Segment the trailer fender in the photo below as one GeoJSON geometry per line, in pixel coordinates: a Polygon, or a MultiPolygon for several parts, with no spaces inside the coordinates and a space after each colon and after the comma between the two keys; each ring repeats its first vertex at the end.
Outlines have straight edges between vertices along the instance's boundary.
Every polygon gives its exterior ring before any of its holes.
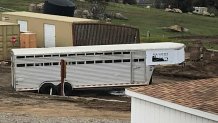
{"type": "MultiPolygon", "coordinates": [[[[73,89],[71,84],[69,82],[65,82],[64,85],[64,90],[65,96],[71,96],[72,94],[72,89],[73,89]]],[[[58,95],[61,95],[61,83],[57,85],[57,91],[58,95]]]]}
{"type": "Polygon", "coordinates": [[[39,93],[42,94],[50,94],[51,93],[53,95],[57,95],[57,89],[55,85],[51,83],[44,83],[40,86],[39,91],[39,93]]]}

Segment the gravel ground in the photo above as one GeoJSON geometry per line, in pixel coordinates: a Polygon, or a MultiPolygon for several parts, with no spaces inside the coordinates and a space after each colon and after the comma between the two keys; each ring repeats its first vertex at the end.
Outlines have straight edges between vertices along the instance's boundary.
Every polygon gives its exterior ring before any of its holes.
{"type": "Polygon", "coordinates": [[[130,123],[130,121],[128,120],[123,120],[107,119],[103,119],[89,118],[71,117],[49,117],[35,116],[24,114],[20,114],[6,113],[0,113],[0,123],[130,123]]]}

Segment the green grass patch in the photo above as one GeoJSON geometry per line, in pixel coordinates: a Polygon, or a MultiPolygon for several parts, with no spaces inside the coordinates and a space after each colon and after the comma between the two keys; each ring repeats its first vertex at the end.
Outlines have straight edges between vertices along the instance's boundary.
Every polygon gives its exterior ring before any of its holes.
{"type": "Polygon", "coordinates": [[[205,42],[207,43],[203,43],[203,46],[207,48],[207,49],[211,49],[218,50],[218,44],[211,43],[205,42]]]}
{"type": "Polygon", "coordinates": [[[144,43],[149,43],[162,42],[177,42],[177,39],[175,39],[164,37],[142,37],[141,36],[140,41],[144,43]]]}

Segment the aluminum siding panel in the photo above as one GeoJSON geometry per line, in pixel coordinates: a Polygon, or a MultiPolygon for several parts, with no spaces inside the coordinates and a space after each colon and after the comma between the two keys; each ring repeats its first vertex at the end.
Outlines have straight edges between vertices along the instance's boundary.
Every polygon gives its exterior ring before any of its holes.
{"type": "MultiPolygon", "coordinates": [[[[83,64],[71,65],[67,65],[67,75],[66,80],[72,84],[76,88],[82,88],[86,86],[104,87],[109,86],[120,86],[131,85],[130,81],[131,75],[131,62],[122,62],[120,63],[111,63],[89,64],[83,64]]],[[[41,83],[45,81],[55,81],[60,80],[60,65],[53,66],[42,66],[20,67],[16,67],[15,72],[16,89],[26,89],[31,88],[37,90],[41,83]]],[[[47,63],[58,62],[62,59],[66,59],[66,62],[75,61],[88,61],[105,60],[130,59],[130,54],[124,54],[120,55],[110,55],[104,56],[106,55],[92,56],[83,56],[61,57],[52,57],[30,58],[18,58],[20,59],[15,58],[15,63],[18,64],[47,63]]],[[[137,78],[140,78],[135,80],[135,84],[146,84],[146,81],[144,77],[144,72],[145,66],[144,62],[138,62],[134,64],[136,67],[140,66],[140,70],[134,73],[137,78]]],[[[146,52],[140,53],[135,53],[134,58],[138,58],[137,59],[145,57],[143,54],[146,52]]]]}
{"type": "Polygon", "coordinates": [[[190,114],[169,108],[159,105],[146,101],[136,98],[132,97],[131,106],[131,123],[218,123],[214,121],[200,117],[190,114]]]}
{"type": "Polygon", "coordinates": [[[129,83],[130,81],[130,66],[129,64],[119,63],[113,64],[99,64],[75,66],[70,66],[68,70],[67,79],[68,80],[74,84],[72,85],[85,85],[106,84],[125,83],[129,83]]]}
{"type": "MultiPolygon", "coordinates": [[[[124,85],[128,83],[130,84],[130,65],[129,65],[125,63],[118,63],[114,64],[104,64],[98,65],[100,64],[86,65],[68,66],[67,69],[67,76],[66,80],[76,87],[81,86],[91,85],[95,85],[98,86],[98,84],[124,84],[124,85]]],[[[18,89],[27,88],[33,88],[38,89],[39,86],[42,82],[47,81],[53,81],[60,80],[60,66],[46,66],[42,67],[31,67],[27,68],[27,67],[16,68],[15,71],[15,75],[16,81],[20,81],[16,84],[16,88],[18,89]]],[[[146,82],[142,82],[142,84],[144,83],[146,82]]]]}

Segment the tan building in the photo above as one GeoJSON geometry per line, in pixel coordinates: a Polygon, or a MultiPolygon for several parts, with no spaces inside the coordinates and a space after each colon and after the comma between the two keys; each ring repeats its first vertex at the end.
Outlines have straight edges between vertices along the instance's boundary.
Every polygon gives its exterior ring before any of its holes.
{"type": "Polygon", "coordinates": [[[79,18],[62,16],[52,15],[38,13],[26,12],[5,12],[3,13],[2,14],[2,21],[16,23],[20,24],[20,30],[21,32],[25,32],[29,31],[37,34],[37,47],[53,47],[72,46],[73,44],[73,35],[72,25],[75,23],[80,23],[84,22],[97,23],[97,21],[95,20],[79,18]]]}

